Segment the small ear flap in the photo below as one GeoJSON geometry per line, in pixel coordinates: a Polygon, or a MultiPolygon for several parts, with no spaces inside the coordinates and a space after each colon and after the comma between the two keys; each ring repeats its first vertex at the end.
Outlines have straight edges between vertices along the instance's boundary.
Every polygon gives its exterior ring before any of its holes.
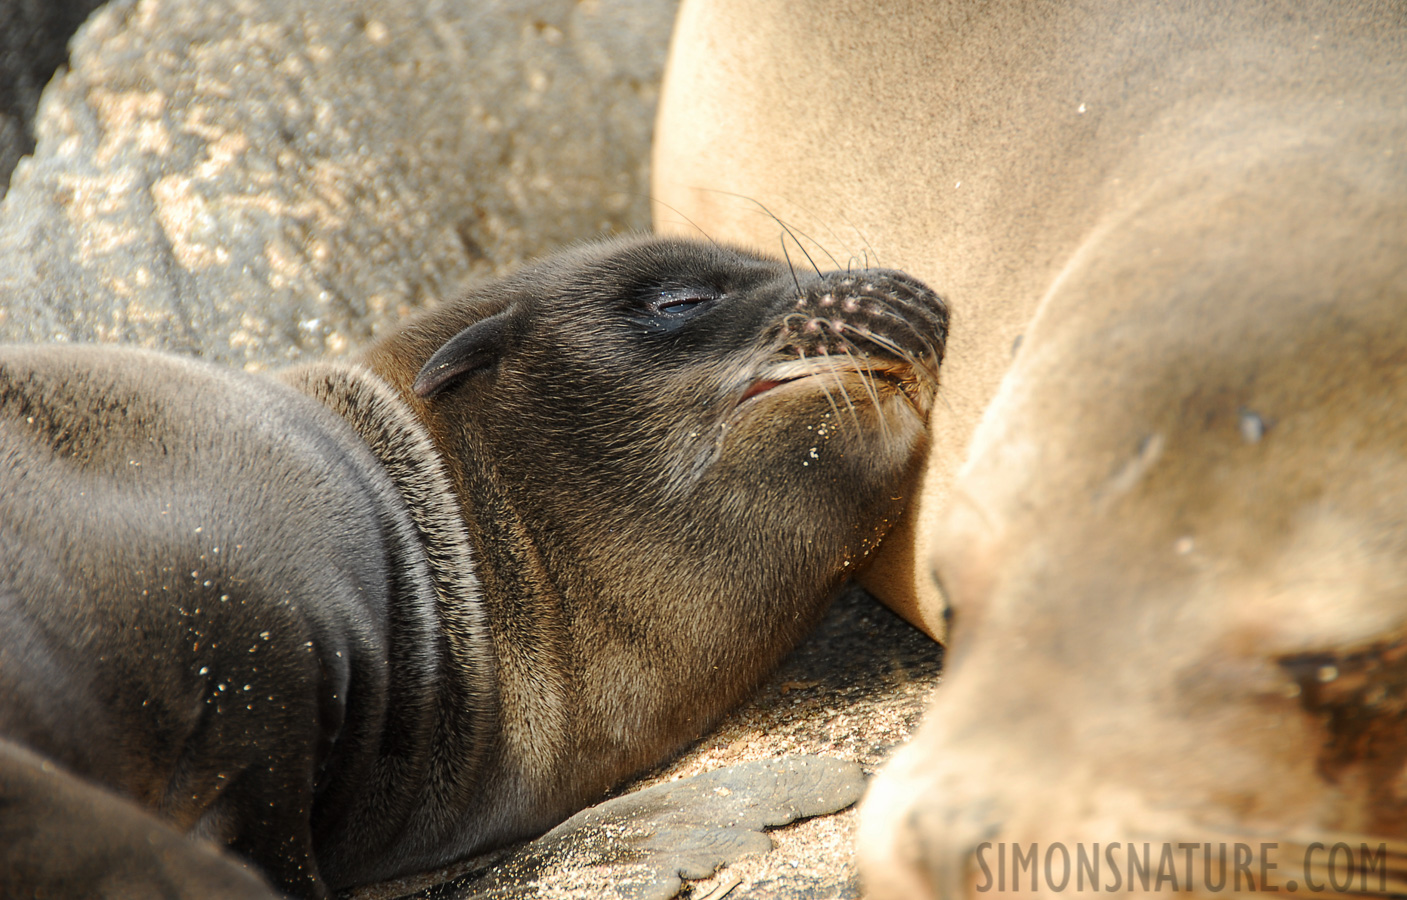
{"type": "Polygon", "coordinates": [[[509,310],[505,310],[466,327],[438,349],[421,369],[413,385],[414,394],[422,398],[429,398],[464,376],[492,365],[500,356],[506,335],[509,310]]]}

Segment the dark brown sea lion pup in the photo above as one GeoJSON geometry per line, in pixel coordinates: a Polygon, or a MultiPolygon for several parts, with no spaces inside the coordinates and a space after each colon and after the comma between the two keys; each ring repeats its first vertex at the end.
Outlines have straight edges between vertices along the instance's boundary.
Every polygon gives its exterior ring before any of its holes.
{"type": "Polygon", "coordinates": [[[921,447],[946,333],[946,307],[924,285],[891,270],[815,274],[708,244],[638,237],[569,251],[418,318],[350,362],[319,364],[285,373],[280,382],[167,355],[100,347],[5,347],[0,354],[0,878],[7,893],[97,894],[116,882],[169,895],[258,894],[258,884],[211,886],[199,879],[220,859],[186,846],[139,805],[176,829],[231,847],[284,891],[307,897],[436,865],[547,827],[705,730],[792,647],[899,512],[905,479],[921,447]]]}

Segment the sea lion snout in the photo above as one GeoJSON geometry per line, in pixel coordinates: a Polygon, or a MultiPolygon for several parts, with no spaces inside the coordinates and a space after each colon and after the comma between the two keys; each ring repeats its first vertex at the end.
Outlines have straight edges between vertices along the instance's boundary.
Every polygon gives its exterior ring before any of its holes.
{"type": "Polygon", "coordinates": [[[850,352],[859,348],[866,354],[890,355],[935,374],[941,360],[948,327],[948,308],[942,299],[926,285],[902,273],[890,270],[875,269],[850,272],[829,272],[806,286],[794,304],[795,312],[787,316],[780,331],[788,346],[804,352],[825,354],[850,352]]]}
{"type": "Polygon", "coordinates": [[[899,271],[880,269],[819,273],[804,283],[791,272],[795,289],[776,300],[776,322],[766,330],[766,360],[738,399],[739,405],[784,385],[818,375],[823,394],[835,393],[854,410],[847,377],[861,393],[861,402],[883,407],[885,388],[892,388],[921,420],[925,420],[934,398],[947,335],[948,311],[945,302],[926,285],[899,271]]]}

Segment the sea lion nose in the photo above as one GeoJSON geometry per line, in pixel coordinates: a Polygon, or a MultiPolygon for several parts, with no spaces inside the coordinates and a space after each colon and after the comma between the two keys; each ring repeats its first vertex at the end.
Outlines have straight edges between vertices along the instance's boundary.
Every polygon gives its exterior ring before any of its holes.
{"type": "Polygon", "coordinates": [[[930,772],[896,772],[910,763],[922,761],[911,752],[901,751],[895,762],[872,782],[862,806],[858,848],[865,896],[879,900],[962,900],[969,897],[977,872],[976,855],[980,847],[1000,839],[1004,821],[1002,801],[969,780],[930,772]]]}
{"type": "Polygon", "coordinates": [[[882,268],[852,271],[826,273],[805,286],[793,301],[783,333],[807,351],[825,354],[853,352],[890,357],[912,364],[915,369],[934,374],[943,357],[949,316],[946,304],[930,287],[903,273],[882,268]]]}
{"type": "Polygon", "coordinates": [[[876,900],[969,900],[972,896],[974,878],[980,875],[976,861],[979,850],[991,858],[994,835],[1000,832],[1000,824],[990,820],[979,811],[965,810],[942,804],[915,805],[906,809],[904,815],[889,815],[865,829],[872,833],[861,837],[868,857],[864,867],[865,895],[876,900]]]}

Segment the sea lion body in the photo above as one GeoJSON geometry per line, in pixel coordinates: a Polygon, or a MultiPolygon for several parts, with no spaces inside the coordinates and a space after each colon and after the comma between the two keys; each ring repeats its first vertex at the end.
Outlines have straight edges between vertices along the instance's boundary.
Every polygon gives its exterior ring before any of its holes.
{"type": "Polygon", "coordinates": [[[1040,883],[1022,873],[1024,895],[1095,894],[1136,881],[1129,853],[1150,845],[1155,874],[1149,890],[1212,897],[1241,852],[1259,890],[1340,886],[1400,893],[1407,810],[1398,780],[1407,760],[1407,652],[1407,414],[1407,171],[1343,195],[1341,178],[1369,154],[1354,148],[1288,195],[1271,179],[1238,173],[1235,204],[1220,208],[1227,231],[1221,254],[1198,259],[1161,230],[1200,198],[1171,198],[1142,227],[1109,239],[1128,252],[1161,232],[1164,259],[1127,252],[1080,261],[1031,327],[1007,382],[977,433],[949,515],[932,535],[934,568],[955,611],[946,678],[916,735],[877,776],[862,807],[859,852],[869,895],[885,899],[977,897],[1014,876],[1012,852],[1040,847],[1040,883]],[[1049,870],[1043,855],[1057,843],[1072,855],[1110,852],[1097,883],[1061,885],[1060,855],[1049,870]],[[1312,213],[1332,198],[1380,226],[1312,213]],[[1292,245],[1298,258],[1247,277],[1255,261],[1292,245]],[[1144,273],[1167,286],[1160,291],[1118,291],[1144,273]],[[1330,880],[1328,852],[1341,867],[1330,880]]]}
{"type": "MultiPolygon", "coordinates": [[[[934,285],[950,305],[955,323],[943,372],[943,402],[935,404],[921,492],[863,577],[867,588],[941,641],[946,606],[928,571],[929,544],[948,509],[950,492],[979,422],[999,390],[1030,321],[1074,261],[1115,253],[1108,241],[1162,198],[1180,193],[1204,198],[1170,228],[1190,253],[1216,253],[1218,203],[1238,201],[1221,192],[1236,172],[1276,170],[1277,190],[1290,197],[1323,158],[1370,145],[1379,157],[1394,148],[1393,123],[1405,102],[1400,5],[1363,2],[1134,4],[1099,0],[1037,5],[1011,0],[975,7],[960,0],[907,0],[886,4],[882,23],[865,2],[689,0],[682,3],[661,98],[651,174],[657,228],[666,233],[699,234],[775,253],[785,233],[767,212],[783,220],[813,258],[865,258],[901,268],[934,285]]],[[[1299,248],[1285,245],[1256,261],[1264,269],[1292,260],[1299,248]]],[[[1126,252],[1166,255],[1159,234],[1144,232],[1149,243],[1126,252]]],[[[1331,202],[1310,214],[1336,217],[1349,211],[1331,202]]]]}
{"type": "Polygon", "coordinates": [[[368,846],[412,847],[425,840],[407,820],[433,821],[437,805],[457,791],[428,783],[431,755],[451,753],[458,794],[472,786],[493,727],[481,717],[490,706],[495,677],[469,566],[461,571],[460,636],[443,621],[427,553],[406,501],[360,435],[327,408],[285,384],[199,362],[146,352],[96,347],[11,347],[0,358],[5,388],[0,536],[4,563],[0,733],[93,780],[117,788],[179,827],[224,844],[260,864],[284,889],[305,892],[321,880],[313,857],[355,874],[368,846]],[[394,756],[385,759],[381,736],[394,737],[394,756]],[[459,708],[440,710],[441,697],[458,698],[459,708]],[[457,655],[451,635],[469,645],[457,655]]]}
{"type": "Polygon", "coordinates": [[[685,0],[662,104],[654,172],[661,219],[731,241],[776,242],[777,225],[734,195],[755,200],[835,255],[869,251],[930,281],[952,302],[954,326],[917,526],[869,571],[886,598],[939,638],[953,625],[944,682],[918,735],[877,777],[862,808],[858,853],[868,896],[962,898],[1014,888],[1013,852],[1040,853],[1038,887],[1022,873],[1021,893],[1080,893],[1077,872],[1061,887],[1061,853],[1121,857],[1118,879],[1106,864],[1096,890],[1132,890],[1125,849],[1151,842],[1155,875],[1166,851],[1176,864],[1149,889],[1213,893],[1185,854],[1238,843],[1255,850],[1256,890],[1313,890],[1299,867],[1310,845],[1372,847],[1395,880],[1353,880],[1354,890],[1401,892],[1404,809],[1403,675],[1407,369],[1407,11],[1400,2],[897,2],[878,20],[869,4],[685,0]]]}
{"type": "MultiPolygon", "coordinates": [[[[706,245],[642,238],[573,250],[416,319],[351,362],[314,364],[269,379],[168,356],[113,348],[11,347],[0,349],[0,778],[17,840],[0,857],[22,890],[96,891],[101,871],[77,844],[44,844],[24,824],[52,814],[45,792],[140,820],[143,806],[172,828],[228,845],[286,891],[307,896],[430,867],[545,828],[703,731],[781,658],[898,513],[901,486],[920,446],[946,326],[943,304],[911,278],[884,271],[802,275],[783,264],[706,245]]],[[[135,841],[133,877],[162,868],[149,842],[135,841]]]]}

